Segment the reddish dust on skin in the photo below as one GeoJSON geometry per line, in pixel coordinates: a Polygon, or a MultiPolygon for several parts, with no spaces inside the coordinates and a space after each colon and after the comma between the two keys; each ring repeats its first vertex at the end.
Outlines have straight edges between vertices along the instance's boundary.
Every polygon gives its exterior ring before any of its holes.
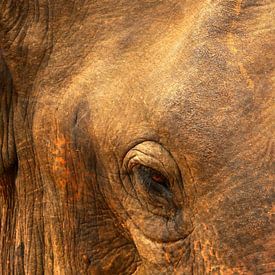
{"type": "Polygon", "coordinates": [[[272,218],[272,217],[275,213],[275,204],[273,205],[272,206],[272,207],[270,211],[268,211],[269,217],[272,218]]]}
{"type": "Polygon", "coordinates": [[[68,180],[70,176],[70,172],[67,166],[67,163],[64,157],[65,155],[65,150],[67,142],[65,138],[63,137],[59,137],[53,142],[54,148],[51,152],[52,158],[52,169],[55,176],[55,181],[58,187],[62,189],[63,189],[67,186],[68,180]]]}
{"type": "Polygon", "coordinates": [[[57,186],[61,191],[65,191],[68,187],[72,191],[68,195],[68,200],[80,200],[80,195],[79,184],[81,184],[76,181],[76,177],[69,167],[66,158],[65,158],[68,153],[70,153],[69,143],[64,136],[59,136],[53,143],[53,148],[50,152],[52,156],[52,171],[54,175],[55,182],[57,186]]]}

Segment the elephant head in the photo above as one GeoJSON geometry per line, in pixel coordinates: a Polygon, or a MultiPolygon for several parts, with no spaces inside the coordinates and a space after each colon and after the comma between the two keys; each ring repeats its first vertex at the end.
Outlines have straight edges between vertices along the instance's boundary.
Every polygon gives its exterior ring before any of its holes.
{"type": "Polygon", "coordinates": [[[0,85],[0,141],[1,145],[0,158],[1,207],[0,254],[2,274],[255,274],[272,274],[275,268],[274,237],[274,37],[274,21],[272,1],[151,1],[147,0],[119,1],[62,1],[23,1],[8,0],[1,3],[0,32],[1,52],[0,85]]]}

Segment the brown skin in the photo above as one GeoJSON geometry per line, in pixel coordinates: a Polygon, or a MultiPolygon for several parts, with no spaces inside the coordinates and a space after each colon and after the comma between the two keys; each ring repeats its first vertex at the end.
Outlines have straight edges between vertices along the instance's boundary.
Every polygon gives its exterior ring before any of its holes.
{"type": "Polygon", "coordinates": [[[46,1],[34,2],[7,0],[0,3],[0,40],[1,44],[0,67],[0,146],[0,201],[2,205],[0,239],[0,274],[257,274],[271,274],[275,271],[274,210],[274,45],[274,4],[270,1],[46,1]]]}

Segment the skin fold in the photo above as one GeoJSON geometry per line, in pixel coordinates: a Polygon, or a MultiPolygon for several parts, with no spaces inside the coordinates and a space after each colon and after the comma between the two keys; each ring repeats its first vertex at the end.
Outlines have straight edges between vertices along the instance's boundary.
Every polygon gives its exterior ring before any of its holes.
{"type": "Polygon", "coordinates": [[[3,0],[0,4],[0,258],[0,274],[273,274],[275,270],[274,211],[274,114],[274,47],[274,1],[238,0],[226,1],[130,0],[112,1],[66,0],[51,1],[3,0]]]}

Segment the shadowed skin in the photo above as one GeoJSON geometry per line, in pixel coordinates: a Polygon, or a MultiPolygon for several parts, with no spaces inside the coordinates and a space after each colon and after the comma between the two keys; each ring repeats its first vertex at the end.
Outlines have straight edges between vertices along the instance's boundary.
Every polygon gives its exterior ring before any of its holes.
{"type": "Polygon", "coordinates": [[[275,269],[274,212],[274,123],[275,119],[274,92],[274,1],[172,1],[119,1],[51,0],[31,1],[3,0],[0,4],[0,195],[0,274],[273,274],[275,269]]]}

